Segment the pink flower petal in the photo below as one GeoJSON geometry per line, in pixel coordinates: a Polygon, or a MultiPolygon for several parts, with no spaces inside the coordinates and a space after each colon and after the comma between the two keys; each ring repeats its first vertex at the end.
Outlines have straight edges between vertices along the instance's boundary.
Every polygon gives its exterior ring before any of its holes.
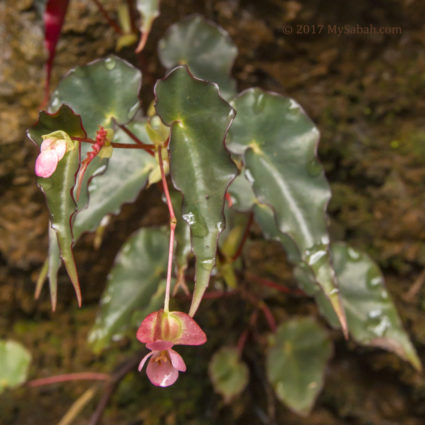
{"type": "Polygon", "coordinates": [[[206,335],[193,319],[188,314],[181,312],[165,312],[161,310],[148,315],[142,322],[137,332],[137,337],[140,342],[150,344],[157,341],[169,341],[174,344],[187,345],[200,345],[206,342],[206,335]]]}
{"type": "Polygon", "coordinates": [[[42,152],[49,149],[52,149],[52,145],[54,144],[57,139],[53,138],[48,138],[44,140],[43,141],[40,146],[40,151],[42,152]]]}
{"type": "Polygon", "coordinates": [[[170,357],[171,361],[171,362],[174,368],[181,372],[185,372],[187,369],[184,361],[180,354],[175,351],[169,348],[168,353],[170,357]]]}
{"type": "Polygon", "coordinates": [[[143,357],[140,363],[139,362],[138,371],[140,372],[143,368],[144,365],[148,359],[150,357],[155,353],[151,352],[149,353],[143,357]]]}
{"type": "Polygon", "coordinates": [[[67,148],[66,141],[62,139],[60,139],[56,141],[54,149],[57,154],[58,158],[58,160],[60,160],[64,157],[67,148]]]}
{"type": "Polygon", "coordinates": [[[170,315],[181,322],[181,333],[178,338],[173,341],[175,345],[200,345],[205,343],[207,339],[206,335],[195,321],[188,314],[181,312],[175,311],[177,312],[171,312],[170,315]]]}
{"type": "Polygon", "coordinates": [[[153,343],[156,339],[160,339],[159,336],[155,339],[154,337],[158,316],[162,311],[158,311],[150,314],[143,320],[137,332],[136,336],[139,341],[143,343],[153,343]]]}
{"type": "Polygon", "coordinates": [[[151,343],[147,343],[146,346],[149,350],[156,351],[161,351],[170,349],[173,345],[173,343],[169,341],[165,341],[159,340],[151,343]]]}
{"type": "Polygon", "coordinates": [[[47,178],[53,174],[56,169],[59,160],[57,155],[54,150],[45,150],[39,154],[36,160],[35,165],[35,174],[40,177],[47,178]]]}
{"type": "Polygon", "coordinates": [[[170,386],[176,382],[179,373],[177,369],[173,367],[172,363],[168,359],[165,361],[155,361],[156,357],[160,354],[159,353],[151,358],[148,364],[146,371],[148,377],[152,384],[158,386],[162,387],[166,387],[170,386]]]}

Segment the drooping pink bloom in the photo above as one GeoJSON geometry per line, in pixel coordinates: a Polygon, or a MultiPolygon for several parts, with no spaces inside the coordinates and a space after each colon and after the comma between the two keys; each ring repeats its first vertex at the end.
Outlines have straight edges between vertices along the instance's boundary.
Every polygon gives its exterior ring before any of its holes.
{"type": "Polygon", "coordinates": [[[137,337],[140,342],[145,343],[147,348],[152,351],[141,360],[139,367],[140,372],[148,359],[149,361],[146,371],[148,377],[152,384],[157,386],[166,387],[174,384],[178,377],[179,372],[186,372],[186,366],[184,360],[176,351],[171,348],[175,345],[200,345],[205,343],[207,338],[205,334],[196,322],[188,315],[182,312],[167,312],[160,310],[149,315],[144,319],[137,332],[137,337]]]}
{"type": "Polygon", "coordinates": [[[42,143],[40,147],[40,153],[37,158],[35,164],[35,174],[40,177],[47,178],[51,176],[55,171],[59,161],[62,159],[66,152],[67,146],[67,142],[63,139],[51,138],[46,138],[42,143]]]}

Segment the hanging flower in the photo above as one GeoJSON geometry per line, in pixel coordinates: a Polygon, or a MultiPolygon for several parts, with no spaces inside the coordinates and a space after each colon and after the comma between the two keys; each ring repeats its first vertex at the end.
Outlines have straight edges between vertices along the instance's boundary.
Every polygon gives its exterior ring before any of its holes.
{"type": "Polygon", "coordinates": [[[140,372],[148,359],[149,361],[146,371],[148,377],[152,384],[157,386],[166,387],[174,384],[178,377],[179,372],[186,372],[186,366],[184,360],[176,351],[171,348],[175,345],[200,345],[206,342],[206,335],[193,319],[188,315],[182,312],[166,312],[161,310],[148,315],[142,322],[137,332],[137,338],[140,342],[145,343],[147,348],[152,351],[141,360],[139,367],[140,372]]]}

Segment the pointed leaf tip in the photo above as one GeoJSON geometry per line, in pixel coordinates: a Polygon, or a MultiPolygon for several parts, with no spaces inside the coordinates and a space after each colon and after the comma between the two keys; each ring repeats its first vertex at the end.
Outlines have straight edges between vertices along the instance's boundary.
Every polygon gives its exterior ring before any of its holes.
{"type": "Polygon", "coordinates": [[[165,124],[171,126],[170,145],[170,155],[174,160],[170,171],[174,187],[183,194],[182,217],[190,228],[192,249],[196,258],[195,287],[189,314],[193,316],[197,310],[209,282],[210,275],[215,263],[218,238],[224,227],[223,209],[225,194],[229,185],[237,173],[237,169],[224,145],[227,132],[235,113],[232,107],[220,97],[216,85],[194,78],[186,67],[180,66],[169,73],[165,79],[158,81],[155,87],[157,112],[165,124]]]}
{"type": "MultiPolygon", "coordinates": [[[[28,136],[35,144],[44,149],[48,148],[51,143],[44,140],[51,137],[57,140],[66,140],[66,152],[58,163],[54,172],[49,178],[38,178],[38,184],[45,196],[49,210],[50,219],[49,242],[49,276],[52,304],[52,309],[56,308],[57,272],[60,266],[60,258],[62,258],[76,293],[78,303],[81,307],[81,291],[79,285],[77,271],[72,251],[73,236],[71,227],[72,219],[77,207],[75,200],[72,195],[80,160],[80,143],[72,138],[77,137],[87,137],[82,125],[80,116],[76,115],[68,106],[64,105],[56,112],[51,114],[43,111],[39,114],[39,121],[27,131],[28,136]]],[[[63,143],[59,142],[57,146],[59,157],[63,152],[63,143]]]]}
{"type": "MultiPolygon", "coordinates": [[[[348,328],[352,339],[361,345],[378,347],[393,352],[405,360],[410,362],[414,368],[420,371],[422,366],[415,349],[404,329],[394,304],[385,286],[384,279],[378,266],[373,262],[369,256],[354,249],[345,243],[332,243],[331,249],[333,262],[339,283],[339,294],[345,307],[348,328]]],[[[295,274],[301,286],[310,294],[314,296],[321,312],[333,327],[340,326],[333,307],[323,293],[315,290],[313,279],[304,269],[299,266],[295,269],[295,274]]]]}

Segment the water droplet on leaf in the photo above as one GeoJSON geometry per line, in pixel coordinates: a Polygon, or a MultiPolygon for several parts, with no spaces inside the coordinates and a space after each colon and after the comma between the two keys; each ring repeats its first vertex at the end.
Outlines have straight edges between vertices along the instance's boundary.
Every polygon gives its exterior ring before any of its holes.
{"type": "Polygon", "coordinates": [[[184,214],[182,216],[183,220],[184,220],[188,223],[186,224],[193,225],[195,222],[195,217],[193,213],[192,212],[188,212],[190,213],[184,214]]]}
{"type": "Polygon", "coordinates": [[[377,270],[372,269],[370,270],[369,270],[367,275],[367,279],[366,281],[369,288],[374,289],[378,287],[383,284],[383,281],[381,276],[378,272],[377,270]]]}
{"type": "Polygon", "coordinates": [[[110,57],[106,59],[105,60],[105,65],[106,69],[110,70],[114,69],[116,65],[116,60],[110,57]]]}
{"type": "Polygon", "coordinates": [[[350,259],[354,261],[358,261],[360,258],[360,253],[354,249],[350,247],[347,249],[347,253],[350,259]]]}
{"type": "Polygon", "coordinates": [[[246,179],[250,182],[248,183],[254,184],[255,180],[250,171],[251,170],[246,169],[245,171],[245,175],[246,179]]]}

